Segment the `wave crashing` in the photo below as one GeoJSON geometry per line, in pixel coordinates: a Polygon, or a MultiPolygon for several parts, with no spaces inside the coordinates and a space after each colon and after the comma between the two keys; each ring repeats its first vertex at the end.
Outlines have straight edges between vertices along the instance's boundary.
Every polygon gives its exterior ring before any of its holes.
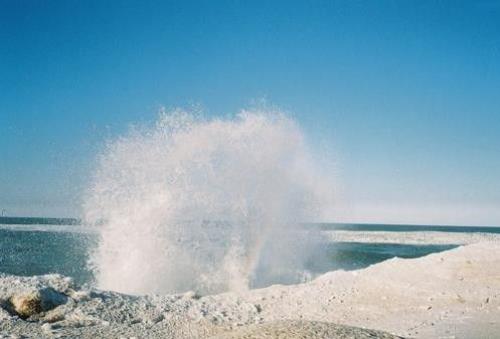
{"type": "Polygon", "coordinates": [[[87,224],[99,224],[100,243],[91,255],[91,262],[100,288],[135,294],[152,293],[169,293],[193,290],[203,293],[213,293],[230,290],[236,291],[277,282],[298,282],[301,278],[298,270],[307,260],[306,253],[311,244],[292,229],[300,222],[317,218],[330,198],[331,189],[307,148],[300,128],[293,120],[276,111],[242,111],[233,118],[221,119],[204,119],[181,110],[162,113],[154,126],[147,128],[133,128],[125,135],[108,142],[98,158],[96,169],[84,206],[87,224]]]}

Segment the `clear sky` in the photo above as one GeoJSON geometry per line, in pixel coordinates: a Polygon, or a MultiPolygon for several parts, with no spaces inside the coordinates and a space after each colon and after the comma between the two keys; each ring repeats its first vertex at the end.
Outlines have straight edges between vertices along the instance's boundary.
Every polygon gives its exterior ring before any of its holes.
{"type": "Polygon", "coordinates": [[[235,112],[262,98],[290,112],[300,123],[313,143],[330,151],[335,155],[338,203],[332,211],[332,219],[347,221],[500,225],[500,1],[197,1],[36,1],[2,0],[0,4],[0,207],[12,215],[78,216],[80,193],[85,186],[94,157],[104,139],[124,132],[130,123],[154,120],[159,106],[186,107],[197,103],[214,115],[235,112]]]}

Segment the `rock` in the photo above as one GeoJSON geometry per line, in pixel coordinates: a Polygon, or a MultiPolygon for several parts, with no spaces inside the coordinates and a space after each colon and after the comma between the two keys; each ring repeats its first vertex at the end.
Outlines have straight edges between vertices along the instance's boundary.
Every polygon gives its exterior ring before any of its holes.
{"type": "Polygon", "coordinates": [[[14,294],[10,299],[10,310],[12,314],[18,315],[21,319],[26,319],[42,312],[48,311],[62,304],[66,303],[68,297],[61,293],[60,293],[49,287],[50,288],[46,288],[35,290],[30,290],[25,292],[14,294]]]}
{"type": "Polygon", "coordinates": [[[10,300],[13,310],[18,316],[24,319],[36,314],[42,312],[41,296],[37,291],[33,291],[25,294],[14,295],[10,300]]]}

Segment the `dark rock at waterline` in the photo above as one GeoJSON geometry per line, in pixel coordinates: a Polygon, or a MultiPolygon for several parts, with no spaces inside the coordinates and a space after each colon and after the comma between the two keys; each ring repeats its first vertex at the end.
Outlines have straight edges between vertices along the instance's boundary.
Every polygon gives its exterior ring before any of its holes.
{"type": "Polygon", "coordinates": [[[26,319],[39,313],[48,311],[67,302],[68,298],[67,296],[57,291],[50,287],[35,289],[14,293],[9,299],[2,301],[2,308],[3,308],[12,315],[16,315],[23,319],[26,319]]]}

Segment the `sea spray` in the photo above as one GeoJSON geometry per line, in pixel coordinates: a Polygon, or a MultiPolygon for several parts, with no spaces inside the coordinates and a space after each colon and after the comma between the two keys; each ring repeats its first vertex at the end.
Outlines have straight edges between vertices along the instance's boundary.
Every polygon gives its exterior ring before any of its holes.
{"type": "Polygon", "coordinates": [[[98,224],[100,238],[98,247],[91,255],[91,262],[99,287],[133,294],[182,292],[188,290],[209,293],[231,290],[236,291],[294,278],[294,270],[305,260],[308,241],[302,236],[292,237],[294,225],[316,218],[329,198],[331,188],[320,174],[305,144],[303,133],[293,120],[276,111],[242,111],[233,118],[219,119],[204,119],[180,110],[170,112],[162,112],[156,124],[149,128],[132,128],[128,134],[108,142],[99,156],[92,183],[84,205],[87,224],[98,224]]]}

